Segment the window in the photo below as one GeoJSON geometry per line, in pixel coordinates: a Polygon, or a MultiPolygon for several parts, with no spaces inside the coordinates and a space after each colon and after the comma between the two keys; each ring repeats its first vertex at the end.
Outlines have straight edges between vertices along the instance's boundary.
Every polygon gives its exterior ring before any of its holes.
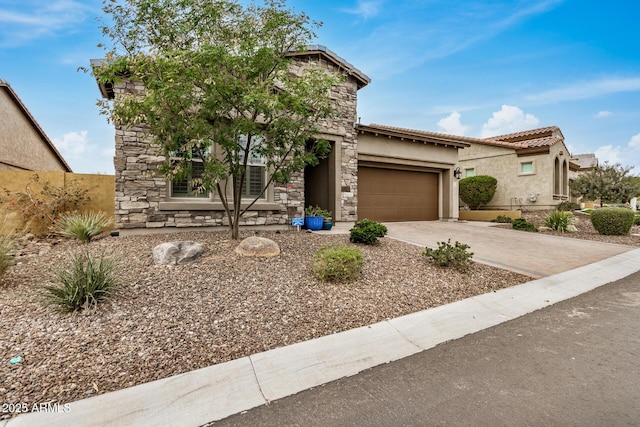
{"type": "MultiPolygon", "coordinates": [[[[266,183],[266,167],[264,158],[253,150],[247,164],[247,168],[244,185],[242,191],[242,197],[245,198],[254,199],[260,195],[266,183]]],[[[254,136],[252,143],[253,148],[257,147],[262,144],[263,139],[262,137],[254,136]]],[[[247,136],[240,136],[240,145],[245,147],[247,143],[247,136]]]]}
{"type": "MultiPolygon", "coordinates": [[[[204,171],[204,164],[201,158],[193,158],[188,162],[191,169],[189,174],[184,180],[175,180],[172,182],[171,193],[172,197],[181,198],[209,198],[209,193],[201,191],[199,193],[193,184],[193,180],[200,177],[204,171]]],[[[174,153],[171,158],[177,158],[181,157],[181,153],[174,153]]]]}
{"type": "Polygon", "coordinates": [[[520,174],[533,174],[534,172],[534,166],[533,161],[530,161],[526,162],[521,162],[520,165],[520,174]]]}
{"type": "Polygon", "coordinates": [[[471,177],[475,176],[475,168],[466,168],[465,171],[465,178],[467,177],[471,177]]]}

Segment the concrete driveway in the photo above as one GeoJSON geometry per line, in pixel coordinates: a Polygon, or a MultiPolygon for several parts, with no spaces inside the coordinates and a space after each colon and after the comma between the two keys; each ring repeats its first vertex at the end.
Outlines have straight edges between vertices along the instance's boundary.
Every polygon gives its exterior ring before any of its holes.
{"type": "Polygon", "coordinates": [[[460,222],[430,221],[428,222],[403,222],[385,223],[388,229],[388,236],[403,241],[425,247],[437,248],[437,243],[451,239],[451,245],[458,241],[469,245],[475,261],[507,269],[536,278],[545,277],[599,261],[638,248],[630,246],[590,241],[494,227],[494,223],[480,222],[460,222]]]}

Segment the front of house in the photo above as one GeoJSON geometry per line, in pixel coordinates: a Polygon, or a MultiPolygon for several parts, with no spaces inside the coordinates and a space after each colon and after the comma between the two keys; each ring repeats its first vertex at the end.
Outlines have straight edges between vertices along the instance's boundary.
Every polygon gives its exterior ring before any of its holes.
{"type": "MultiPolygon", "coordinates": [[[[240,225],[289,225],[292,218],[304,216],[304,206],[317,205],[332,212],[335,221],[353,221],[366,217],[382,221],[456,219],[458,212],[456,181],[453,174],[458,158],[458,149],[469,145],[464,142],[426,137],[410,130],[386,127],[378,125],[366,126],[357,124],[357,92],[370,83],[370,78],[324,46],[312,45],[304,51],[291,53],[290,72],[298,74],[308,67],[318,67],[342,79],[331,92],[335,116],[317,124],[320,131],[316,138],[328,141],[333,149],[318,165],[293,175],[288,184],[272,184],[262,196],[241,219],[240,225]]],[[[190,190],[188,180],[169,182],[157,172],[164,159],[157,144],[145,133],[145,127],[115,127],[116,227],[123,228],[204,227],[227,225],[227,219],[221,202],[215,194],[198,194],[190,190]]],[[[260,193],[268,172],[259,159],[251,159],[248,174],[248,183],[243,190],[248,204],[260,193]]],[[[134,81],[124,81],[113,85],[100,85],[102,96],[113,100],[123,93],[140,93],[144,88],[134,81]]],[[[92,60],[92,65],[99,65],[100,60],[92,60]]]]}

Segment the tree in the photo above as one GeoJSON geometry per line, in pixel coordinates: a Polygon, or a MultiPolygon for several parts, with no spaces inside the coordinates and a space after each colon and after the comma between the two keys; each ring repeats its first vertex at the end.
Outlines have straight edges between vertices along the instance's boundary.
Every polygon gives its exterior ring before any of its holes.
{"type": "Polygon", "coordinates": [[[628,175],[631,169],[630,167],[623,167],[618,163],[611,165],[606,161],[603,165],[599,165],[594,170],[586,172],[571,182],[570,187],[572,196],[577,197],[581,196],[589,200],[601,199],[601,204],[608,203],[625,203],[640,192],[640,187],[636,178],[628,175]]]}
{"type": "Polygon", "coordinates": [[[482,206],[487,204],[491,201],[495,194],[497,186],[497,180],[493,177],[486,175],[477,175],[479,176],[468,177],[459,181],[459,198],[472,209],[478,209],[482,206]]]}
{"type": "Polygon", "coordinates": [[[166,159],[159,170],[168,180],[189,180],[189,186],[200,192],[215,192],[224,206],[233,240],[238,238],[240,218],[264,193],[273,182],[286,183],[293,172],[303,170],[306,165],[314,165],[330,151],[328,141],[317,141],[308,149],[308,142],[316,139],[318,121],[333,116],[330,93],[339,79],[319,69],[308,69],[295,75],[290,72],[290,53],[304,49],[315,36],[314,31],[320,24],[309,20],[307,15],[287,9],[283,0],[266,1],[262,7],[252,4],[246,7],[233,0],[106,0],[103,10],[110,18],[110,22],[102,26],[103,34],[111,40],[110,46],[105,46],[106,60],[92,71],[100,83],[113,84],[125,79],[141,82],[145,89],[144,94],[122,94],[114,102],[100,101],[102,112],[115,124],[124,126],[145,125],[166,159]],[[241,200],[251,159],[261,159],[269,172],[259,195],[249,201],[241,200]]]}

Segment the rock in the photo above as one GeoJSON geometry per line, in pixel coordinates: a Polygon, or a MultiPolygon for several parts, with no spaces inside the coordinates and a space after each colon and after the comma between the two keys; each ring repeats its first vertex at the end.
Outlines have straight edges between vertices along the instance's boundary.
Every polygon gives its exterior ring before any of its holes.
{"type": "Polygon", "coordinates": [[[182,264],[193,261],[201,255],[204,251],[204,246],[194,241],[178,241],[174,242],[167,242],[157,245],[153,250],[153,256],[155,264],[167,264],[171,265],[182,264]]]}
{"type": "Polygon", "coordinates": [[[553,231],[553,229],[549,227],[543,226],[541,226],[537,229],[541,232],[553,231]]]}
{"type": "Polygon", "coordinates": [[[269,239],[260,237],[253,236],[245,239],[236,247],[235,252],[243,256],[264,257],[272,257],[280,254],[280,250],[277,243],[269,239]]]}
{"type": "Polygon", "coordinates": [[[567,232],[576,232],[578,231],[575,225],[571,224],[567,226],[566,229],[567,232]]]}

